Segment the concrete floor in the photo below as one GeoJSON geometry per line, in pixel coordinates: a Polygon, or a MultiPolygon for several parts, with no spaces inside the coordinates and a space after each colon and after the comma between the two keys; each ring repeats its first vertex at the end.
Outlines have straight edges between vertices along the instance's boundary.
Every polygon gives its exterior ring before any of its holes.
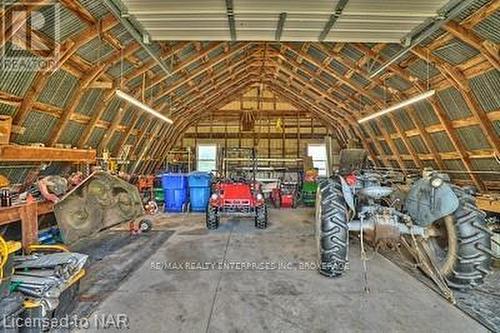
{"type": "Polygon", "coordinates": [[[90,322],[94,326],[94,319],[102,315],[127,314],[131,332],[482,332],[487,330],[380,255],[371,253],[368,265],[368,281],[370,293],[364,293],[359,247],[353,243],[350,252],[350,269],[343,278],[331,279],[322,277],[315,270],[298,270],[301,264],[314,262],[316,258],[313,225],[313,209],[300,208],[295,210],[270,210],[270,220],[274,224],[266,230],[256,230],[250,220],[226,219],[217,231],[205,230],[204,215],[162,216],[156,223],[156,229],[176,229],[176,233],[111,295],[97,308],[90,322]],[[152,265],[159,263],[218,262],[224,260],[231,262],[260,263],[294,263],[289,269],[273,270],[198,270],[152,269],[152,265]]]}

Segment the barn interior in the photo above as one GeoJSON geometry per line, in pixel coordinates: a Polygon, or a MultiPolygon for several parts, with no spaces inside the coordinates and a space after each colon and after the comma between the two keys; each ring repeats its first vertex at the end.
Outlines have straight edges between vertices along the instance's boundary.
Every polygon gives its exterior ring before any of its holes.
{"type": "Polygon", "coordinates": [[[0,41],[0,298],[1,330],[23,333],[28,318],[54,319],[59,326],[50,330],[95,331],[102,329],[171,332],[240,332],[295,331],[341,332],[500,331],[498,300],[500,241],[500,0],[316,0],[312,1],[212,0],[163,1],[159,0],[2,0],[0,9],[1,32],[0,41]],[[57,320],[71,315],[77,318],[68,325],[57,320]]]}

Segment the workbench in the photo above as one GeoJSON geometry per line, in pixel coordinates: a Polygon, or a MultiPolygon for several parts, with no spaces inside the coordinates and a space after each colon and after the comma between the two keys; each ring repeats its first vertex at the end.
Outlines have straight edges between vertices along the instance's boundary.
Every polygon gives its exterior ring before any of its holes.
{"type": "Polygon", "coordinates": [[[45,201],[43,202],[37,202],[29,203],[8,207],[0,207],[0,226],[9,224],[20,221],[22,230],[22,245],[24,250],[28,249],[29,245],[38,243],[38,216],[41,215],[53,212],[53,203],[45,201]]]}

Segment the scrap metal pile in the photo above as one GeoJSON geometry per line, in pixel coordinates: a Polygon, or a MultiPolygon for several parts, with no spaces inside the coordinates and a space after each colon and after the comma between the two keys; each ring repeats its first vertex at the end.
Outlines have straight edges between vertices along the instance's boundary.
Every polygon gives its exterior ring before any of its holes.
{"type": "Polygon", "coordinates": [[[38,253],[26,256],[13,256],[13,262],[15,271],[11,278],[11,285],[15,286],[15,290],[21,292],[27,297],[34,298],[40,302],[45,313],[55,310],[59,304],[59,298],[64,291],[79,280],[85,273],[83,268],[88,259],[87,255],[69,252],[63,252],[59,253],[42,254],[38,253]]]}

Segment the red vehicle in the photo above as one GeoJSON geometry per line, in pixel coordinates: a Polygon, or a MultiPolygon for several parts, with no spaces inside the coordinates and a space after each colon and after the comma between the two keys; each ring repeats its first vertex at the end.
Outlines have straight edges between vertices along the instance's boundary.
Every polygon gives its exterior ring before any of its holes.
{"type": "Polygon", "coordinates": [[[224,182],[217,184],[215,190],[210,199],[206,215],[206,222],[207,228],[212,230],[218,228],[220,223],[220,218],[224,216],[245,216],[254,217],[255,227],[261,229],[267,228],[268,221],[267,210],[264,198],[259,187],[242,181],[236,182],[224,182]]]}

